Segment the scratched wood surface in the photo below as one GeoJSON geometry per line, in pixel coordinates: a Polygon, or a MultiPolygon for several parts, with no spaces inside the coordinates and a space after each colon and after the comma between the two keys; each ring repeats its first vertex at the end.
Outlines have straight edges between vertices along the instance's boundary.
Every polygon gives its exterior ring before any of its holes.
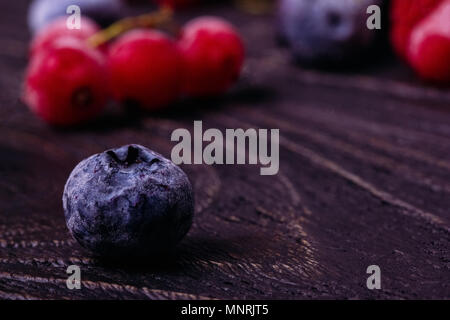
{"type": "Polygon", "coordinates": [[[25,20],[27,0],[0,3],[0,298],[15,299],[95,299],[194,299],[205,298],[235,299],[382,298],[450,298],[450,235],[450,91],[421,85],[407,69],[391,58],[376,61],[367,67],[344,73],[304,70],[291,64],[286,52],[275,45],[271,16],[252,16],[229,7],[213,6],[184,14],[182,19],[206,12],[226,16],[240,28],[248,47],[248,57],[242,81],[225,97],[217,100],[185,102],[160,115],[130,115],[113,106],[95,123],[76,130],[54,130],[36,119],[19,100],[22,77],[26,62],[28,36],[25,20]],[[61,202],[62,188],[71,170],[83,158],[107,148],[129,143],[141,143],[169,157],[171,149],[170,134],[176,128],[192,128],[193,120],[203,120],[204,128],[280,128],[280,173],[274,176],[260,176],[258,166],[183,166],[194,186],[196,194],[196,213],[194,225],[173,259],[133,266],[105,264],[94,259],[70,238],[65,226],[61,202]],[[366,267],[372,264],[380,265],[382,273],[382,289],[371,291],[366,288],[366,267]],[[73,264],[80,265],[82,272],[82,290],[66,289],[66,267],[73,264]]]}

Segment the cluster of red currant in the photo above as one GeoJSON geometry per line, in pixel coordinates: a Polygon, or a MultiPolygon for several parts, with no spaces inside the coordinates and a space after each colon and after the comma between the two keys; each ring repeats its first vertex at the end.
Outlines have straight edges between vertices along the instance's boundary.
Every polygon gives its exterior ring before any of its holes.
{"type": "Polygon", "coordinates": [[[24,90],[24,100],[31,110],[48,123],[61,126],[78,124],[99,114],[110,97],[119,102],[124,103],[132,102],[147,110],[155,110],[165,107],[181,97],[201,97],[215,95],[225,92],[239,77],[244,59],[244,46],[241,38],[233,26],[223,19],[215,17],[200,17],[188,22],[182,29],[176,38],[155,29],[132,27],[146,20],[144,16],[125,20],[103,31],[92,21],[87,18],[82,18],[81,29],[68,29],[65,18],[53,22],[35,36],[32,43],[30,53],[31,59],[26,75],[24,90]],[[128,30],[109,45],[106,41],[120,33],[119,29],[128,30]]]}

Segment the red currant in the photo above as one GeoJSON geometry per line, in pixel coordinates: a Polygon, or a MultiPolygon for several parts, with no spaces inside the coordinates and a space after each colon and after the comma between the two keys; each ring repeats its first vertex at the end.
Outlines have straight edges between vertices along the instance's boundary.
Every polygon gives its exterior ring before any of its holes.
{"type": "Polygon", "coordinates": [[[187,8],[191,6],[196,4],[200,0],[152,0],[152,2],[156,2],[161,5],[169,6],[169,7],[177,9],[179,8],[184,9],[182,8],[187,8]]]}
{"type": "Polygon", "coordinates": [[[66,24],[68,18],[64,17],[63,18],[59,18],[48,25],[37,33],[32,42],[30,50],[30,55],[32,56],[38,52],[47,49],[53,45],[57,39],[72,37],[83,40],[87,39],[99,31],[100,27],[92,20],[84,16],[81,20],[80,29],[69,29],[66,24]]]}
{"type": "Polygon", "coordinates": [[[225,92],[239,78],[243,63],[245,52],[243,43],[238,33],[231,24],[222,19],[214,17],[202,17],[194,19],[183,28],[181,38],[179,41],[179,47],[182,54],[184,63],[183,82],[183,92],[189,96],[207,96],[219,94],[225,92]]]}
{"type": "Polygon", "coordinates": [[[111,47],[109,54],[109,66],[111,77],[111,89],[113,97],[117,100],[122,102],[130,101],[138,104],[142,107],[151,110],[163,107],[178,99],[180,88],[181,60],[178,49],[172,40],[161,32],[153,30],[135,30],[126,34],[117,40],[111,47]]]}
{"type": "Polygon", "coordinates": [[[71,38],[58,40],[47,50],[39,52],[33,57],[27,70],[24,89],[24,100],[33,112],[50,124],[62,126],[78,124],[95,116],[102,110],[107,100],[108,95],[107,70],[103,55],[80,40],[71,38]]]}
{"type": "Polygon", "coordinates": [[[450,84],[450,0],[445,0],[428,16],[414,28],[411,33],[410,42],[408,49],[408,57],[411,64],[419,76],[425,80],[436,83],[444,84],[450,84]]]}
{"type": "Polygon", "coordinates": [[[411,33],[413,29],[419,23],[433,11],[443,0],[391,0],[389,4],[390,6],[390,23],[389,30],[392,44],[396,52],[403,58],[407,58],[407,52],[411,33]]]}

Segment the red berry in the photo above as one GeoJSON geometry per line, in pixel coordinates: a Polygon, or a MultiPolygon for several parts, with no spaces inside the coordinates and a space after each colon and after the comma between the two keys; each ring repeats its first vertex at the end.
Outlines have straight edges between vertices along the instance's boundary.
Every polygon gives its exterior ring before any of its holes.
{"type": "Polygon", "coordinates": [[[183,28],[179,46],[183,56],[184,67],[183,80],[183,92],[190,96],[207,96],[219,94],[225,92],[230,86],[236,82],[240,75],[244,59],[245,52],[243,43],[238,33],[231,24],[222,19],[214,17],[201,17],[191,21],[183,28]]]}
{"type": "Polygon", "coordinates": [[[59,39],[47,50],[39,52],[33,57],[27,70],[24,89],[24,100],[33,112],[50,124],[63,126],[77,124],[89,119],[98,114],[103,108],[107,100],[108,89],[106,67],[103,55],[94,49],[89,47],[82,41],[75,39],[59,39]]]}
{"type": "Polygon", "coordinates": [[[69,29],[67,26],[67,18],[63,17],[56,20],[52,22],[43,29],[39,31],[37,35],[33,39],[30,50],[30,55],[32,56],[38,52],[47,49],[53,45],[57,39],[72,37],[82,40],[86,40],[100,30],[100,27],[92,20],[84,16],[81,20],[81,29],[69,29]]]}
{"type": "Polygon", "coordinates": [[[126,34],[117,40],[111,47],[109,54],[109,66],[111,77],[111,90],[115,99],[119,101],[128,101],[137,102],[140,106],[150,110],[163,107],[178,99],[180,88],[181,60],[178,49],[172,40],[162,33],[154,30],[135,30],[126,34]]]}
{"type": "Polygon", "coordinates": [[[450,0],[446,0],[439,6],[426,18],[414,28],[411,34],[408,56],[410,63],[417,73],[424,79],[432,82],[441,83],[450,83],[450,0]]]}
{"type": "Polygon", "coordinates": [[[178,8],[187,8],[199,2],[199,0],[152,0],[152,2],[156,2],[161,5],[169,6],[169,7],[177,9],[178,8]]]}
{"type": "Polygon", "coordinates": [[[409,44],[410,33],[415,26],[440,4],[444,0],[392,0],[391,5],[391,28],[390,35],[392,44],[397,53],[403,58],[407,58],[407,48],[409,44]]]}

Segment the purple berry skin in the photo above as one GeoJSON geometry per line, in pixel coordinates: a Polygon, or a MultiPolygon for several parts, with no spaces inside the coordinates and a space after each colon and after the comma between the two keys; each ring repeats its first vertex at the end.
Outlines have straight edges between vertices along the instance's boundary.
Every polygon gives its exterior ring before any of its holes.
{"type": "Polygon", "coordinates": [[[366,22],[369,16],[366,12],[368,6],[373,4],[381,6],[385,0],[279,0],[277,23],[279,39],[286,43],[290,47],[293,54],[300,62],[313,64],[320,63],[338,63],[352,58],[372,46],[379,32],[367,29],[366,22]]]}
{"type": "Polygon", "coordinates": [[[122,16],[123,4],[122,0],[34,0],[29,7],[28,16],[28,24],[31,31],[34,34],[50,22],[61,16],[69,16],[66,11],[70,5],[78,5],[81,10],[81,14],[91,18],[101,25],[105,26],[113,22],[122,16]]]}
{"type": "Polygon", "coordinates": [[[73,237],[85,248],[91,251],[95,256],[108,258],[137,257],[146,257],[170,253],[191,228],[194,210],[194,197],[191,185],[187,176],[180,168],[164,157],[140,145],[127,145],[122,147],[94,155],[80,162],[71,173],[66,183],[63,196],[63,205],[67,226],[73,237]]]}

